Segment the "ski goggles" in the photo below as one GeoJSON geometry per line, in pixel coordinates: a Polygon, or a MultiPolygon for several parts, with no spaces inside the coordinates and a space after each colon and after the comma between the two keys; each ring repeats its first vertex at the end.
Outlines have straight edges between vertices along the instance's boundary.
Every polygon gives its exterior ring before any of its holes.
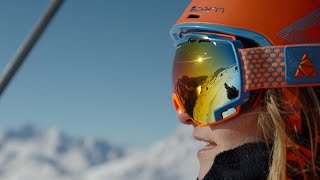
{"type": "Polygon", "coordinates": [[[319,58],[320,48],[319,44],[302,46],[277,46],[248,48],[244,49],[241,41],[237,40],[232,36],[222,36],[211,34],[188,34],[176,42],[176,52],[173,65],[172,77],[173,91],[173,101],[175,109],[187,114],[197,125],[202,126],[212,125],[229,119],[239,114],[241,109],[241,105],[245,104],[249,99],[250,91],[265,88],[275,88],[320,85],[320,79],[318,73],[320,70],[320,62],[319,58]],[[318,59],[312,63],[310,59],[311,56],[318,59]],[[302,54],[304,57],[299,56],[302,54]]]}

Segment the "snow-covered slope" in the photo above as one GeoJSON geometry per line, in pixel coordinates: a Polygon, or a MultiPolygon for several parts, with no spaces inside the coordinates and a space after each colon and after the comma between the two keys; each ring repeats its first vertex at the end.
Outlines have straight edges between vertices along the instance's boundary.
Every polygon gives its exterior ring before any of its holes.
{"type": "Polygon", "coordinates": [[[73,139],[54,129],[42,130],[27,125],[18,129],[2,132],[0,136],[0,179],[15,179],[47,179],[53,177],[59,179],[62,177],[69,177],[72,175],[81,173],[87,169],[112,160],[119,158],[123,156],[123,151],[104,142],[90,139],[73,139]]]}
{"type": "Polygon", "coordinates": [[[191,136],[191,129],[187,127],[182,128],[178,128],[176,132],[166,139],[156,143],[148,148],[142,149],[121,149],[104,142],[91,139],[73,139],[62,133],[54,129],[44,130],[38,129],[31,126],[25,126],[19,129],[0,132],[0,179],[11,180],[76,180],[106,180],[110,179],[115,180],[135,179],[140,180],[178,180],[195,179],[198,169],[198,163],[196,159],[196,150],[199,149],[199,143],[196,143],[191,136]]]}
{"type": "Polygon", "coordinates": [[[198,168],[198,162],[196,158],[196,150],[199,149],[199,144],[194,141],[191,137],[191,129],[187,128],[180,128],[169,138],[155,144],[148,149],[137,153],[117,161],[111,164],[107,164],[94,169],[87,174],[86,179],[102,180],[107,179],[125,180],[129,179],[146,180],[179,180],[196,179],[198,168]]]}

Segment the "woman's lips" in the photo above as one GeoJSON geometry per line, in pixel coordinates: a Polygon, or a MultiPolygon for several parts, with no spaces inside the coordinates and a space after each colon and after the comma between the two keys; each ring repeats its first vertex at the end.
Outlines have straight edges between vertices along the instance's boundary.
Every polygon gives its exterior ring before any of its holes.
{"type": "Polygon", "coordinates": [[[198,158],[208,153],[214,149],[217,145],[216,143],[207,139],[202,138],[196,135],[193,135],[194,138],[199,141],[205,143],[205,146],[199,150],[197,154],[198,158]]]}
{"type": "Polygon", "coordinates": [[[208,143],[206,146],[199,150],[197,154],[198,158],[208,153],[212,150],[217,146],[215,143],[208,143]]]}

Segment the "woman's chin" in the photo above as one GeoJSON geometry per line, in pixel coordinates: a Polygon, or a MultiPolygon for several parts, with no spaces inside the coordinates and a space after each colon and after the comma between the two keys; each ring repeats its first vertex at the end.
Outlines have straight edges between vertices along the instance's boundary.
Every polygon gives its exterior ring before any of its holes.
{"type": "Polygon", "coordinates": [[[201,156],[198,155],[199,165],[200,163],[199,177],[198,175],[199,180],[202,180],[209,171],[211,168],[214,162],[215,154],[212,154],[208,153],[206,154],[201,154],[201,156]]]}
{"type": "Polygon", "coordinates": [[[200,160],[200,168],[198,178],[200,180],[202,180],[209,171],[211,168],[213,164],[213,161],[209,162],[210,161],[202,162],[200,160]]]}
{"type": "Polygon", "coordinates": [[[199,176],[198,175],[199,180],[202,180],[209,171],[213,165],[215,157],[221,152],[221,149],[218,148],[217,145],[213,145],[215,146],[206,146],[206,147],[199,150],[197,154],[197,155],[199,162],[200,165],[199,176]]]}

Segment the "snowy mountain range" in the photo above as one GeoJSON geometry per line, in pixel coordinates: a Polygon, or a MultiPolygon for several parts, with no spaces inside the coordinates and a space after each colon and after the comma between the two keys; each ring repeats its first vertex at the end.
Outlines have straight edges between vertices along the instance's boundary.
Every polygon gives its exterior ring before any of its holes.
{"type": "Polygon", "coordinates": [[[191,136],[192,133],[190,127],[180,127],[172,135],[165,139],[154,144],[147,148],[135,149],[124,149],[111,145],[106,142],[87,138],[83,139],[75,139],[55,129],[39,129],[29,125],[17,129],[0,132],[0,179],[7,180],[109,180],[126,180],[130,179],[137,180],[180,180],[195,179],[199,168],[196,156],[196,151],[200,148],[200,144],[194,141],[191,136]]]}

